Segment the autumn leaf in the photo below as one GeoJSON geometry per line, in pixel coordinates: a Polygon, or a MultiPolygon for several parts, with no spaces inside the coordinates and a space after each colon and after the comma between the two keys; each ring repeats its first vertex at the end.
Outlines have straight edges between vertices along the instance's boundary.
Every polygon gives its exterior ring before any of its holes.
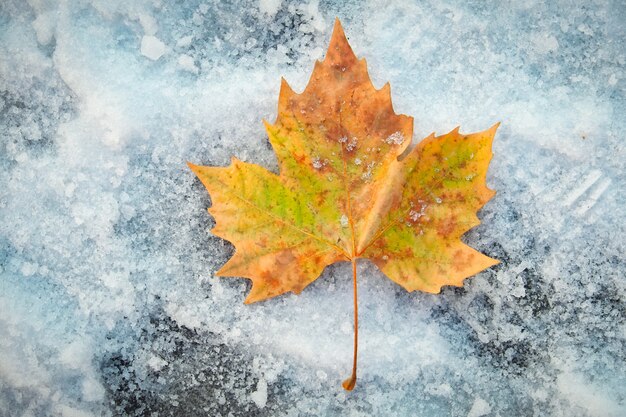
{"type": "Polygon", "coordinates": [[[358,317],[356,261],[360,258],[371,259],[386,276],[409,291],[419,290],[437,294],[444,285],[461,286],[464,279],[498,262],[462,243],[461,236],[479,223],[476,213],[495,193],[484,184],[497,124],[483,132],[465,135],[456,130],[441,136],[431,135],[409,151],[414,119],[394,113],[388,83],[378,90],[371,83],[364,60],[355,56],[337,19],[325,60],[317,62],[305,91],[298,95],[282,80],[276,123],[265,123],[268,135],[279,162],[279,176],[260,166],[235,159],[226,168],[189,165],[211,194],[212,206],[209,211],[216,221],[213,234],[229,241],[235,246],[235,255],[216,273],[220,276],[244,277],[253,281],[245,303],[252,303],[289,292],[299,293],[319,276],[325,267],[339,261],[351,261],[353,274],[355,331],[352,377],[344,382],[344,388],[352,390],[356,381],[358,334],[358,317]]]}

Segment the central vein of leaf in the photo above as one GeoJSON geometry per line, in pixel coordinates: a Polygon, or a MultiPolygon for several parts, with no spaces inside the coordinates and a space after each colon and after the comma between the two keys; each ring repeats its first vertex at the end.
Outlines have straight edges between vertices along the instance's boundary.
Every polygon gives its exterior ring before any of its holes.
{"type": "MultiPolygon", "coordinates": [[[[354,219],[352,214],[351,205],[351,201],[350,184],[348,176],[348,165],[347,158],[348,160],[346,145],[343,143],[341,143],[342,150],[343,172],[343,177],[344,187],[346,194],[346,205],[347,215],[351,232],[352,244],[351,258],[349,259],[353,259],[357,256],[356,253],[356,239],[354,223],[354,219]]],[[[342,108],[340,108],[339,113],[339,123],[342,127],[342,118],[341,116],[342,108]]]]}

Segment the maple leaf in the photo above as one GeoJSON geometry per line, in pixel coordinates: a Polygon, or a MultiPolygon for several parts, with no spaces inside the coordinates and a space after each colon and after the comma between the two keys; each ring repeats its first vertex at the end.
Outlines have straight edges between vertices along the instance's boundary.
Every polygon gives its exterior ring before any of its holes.
{"type": "Polygon", "coordinates": [[[339,261],[352,262],[354,298],[354,351],[352,376],[342,384],[349,391],[356,382],[358,335],[358,315],[356,259],[367,258],[374,262],[385,275],[409,291],[419,290],[437,294],[444,285],[461,286],[464,279],[498,262],[465,245],[459,238],[479,222],[476,213],[495,193],[484,184],[491,155],[491,144],[498,124],[483,132],[463,136],[457,129],[441,136],[429,136],[408,152],[412,136],[413,118],[393,112],[389,83],[377,91],[371,82],[364,59],[356,59],[337,19],[324,61],[317,61],[309,83],[301,94],[296,94],[282,78],[276,123],[264,123],[279,164],[279,176],[257,165],[234,159],[226,168],[189,165],[211,194],[212,203],[209,212],[217,221],[212,233],[235,245],[235,254],[215,275],[250,278],[253,286],[245,301],[251,303],[289,292],[299,293],[320,275],[326,266],[339,261]]]}

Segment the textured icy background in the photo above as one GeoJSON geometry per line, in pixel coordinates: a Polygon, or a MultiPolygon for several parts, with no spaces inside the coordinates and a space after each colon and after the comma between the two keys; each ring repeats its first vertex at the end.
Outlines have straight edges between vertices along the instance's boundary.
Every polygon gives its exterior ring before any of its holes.
{"type": "Polygon", "coordinates": [[[626,169],[626,25],[624,1],[449,2],[337,2],[238,1],[2,0],[0,12],[0,416],[198,415],[221,416],[616,416],[626,416],[626,169]],[[280,75],[301,91],[317,58],[323,56],[335,15],[341,18],[357,55],[366,57],[376,86],[390,80],[396,111],[415,116],[416,139],[461,125],[464,132],[482,130],[501,120],[488,181],[499,192],[480,214],[484,224],[466,235],[466,242],[503,263],[467,281],[463,289],[447,288],[439,295],[404,292],[365,261],[360,264],[361,348],[359,386],[348,395],[338,385],[350,369],[352,343],[350,270],[347,264],[333,265],[299,297],[291,295],[247,307],[241,303],[249,286],[246,280],[215,279],[212,274],[230,255],[233,247],[211,235],[207,193],[186,167],[185,161],[226,166],[231,155],[275,169],[276,164],[260,119],[275,117],[280,75]]]}

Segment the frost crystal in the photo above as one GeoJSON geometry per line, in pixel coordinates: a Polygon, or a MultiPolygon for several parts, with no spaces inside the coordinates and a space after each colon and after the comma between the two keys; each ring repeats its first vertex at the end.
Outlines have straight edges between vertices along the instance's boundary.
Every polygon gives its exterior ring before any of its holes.
{"type": "Polygon", "coordinates": [[[371,162],[367,164],[365,172],[361,175],[361,178],[366,181],[367,181],[371,180],[372,176],[372,171],[373,167],[377,164],[375,162],[371,162]]]}
{"type": "Polygon", "coordinates": [[[345,215],[342,215],[340,219],[340,223],[342,227],[348,227],[349,223],[349,221],[348,217],[344,214],[345,215]]]}
{"type": "MultiPolygon", "coordinates": [[[[420,207],[419,211],[414,209],[410,210],[409,215],[410,221],[415,222],[424,215],[426,210],[428,206],[427,204],[424,204],[420,199],[419,204],[420,202],[420,207]]],[[[414,203],[411,202],[410,206],[414,208],[414,203]]]]}
{"type": "Polygon", "coordinates": [[[358,141],[359,140],[355,137],[354,136],[346,146],[346,150],[350,152],[351,151],[352,151],[356,148],[358,141]]]}
{"type": "Polygon", "coordinates": [[[401,132],[397,131],[399,132],[395,132],[386,138],[385,141],[388,144],[392,144],[399,145],[403,143],[405,139],[401,132]]]}
{"type": "Polygon", "coordinates": [[[313,161],[312,162],[312,167],[315,169],[319,169],[323,167],[324,165],[322,161],[321,161],[319,157],[314,157],[313,161]]]}

